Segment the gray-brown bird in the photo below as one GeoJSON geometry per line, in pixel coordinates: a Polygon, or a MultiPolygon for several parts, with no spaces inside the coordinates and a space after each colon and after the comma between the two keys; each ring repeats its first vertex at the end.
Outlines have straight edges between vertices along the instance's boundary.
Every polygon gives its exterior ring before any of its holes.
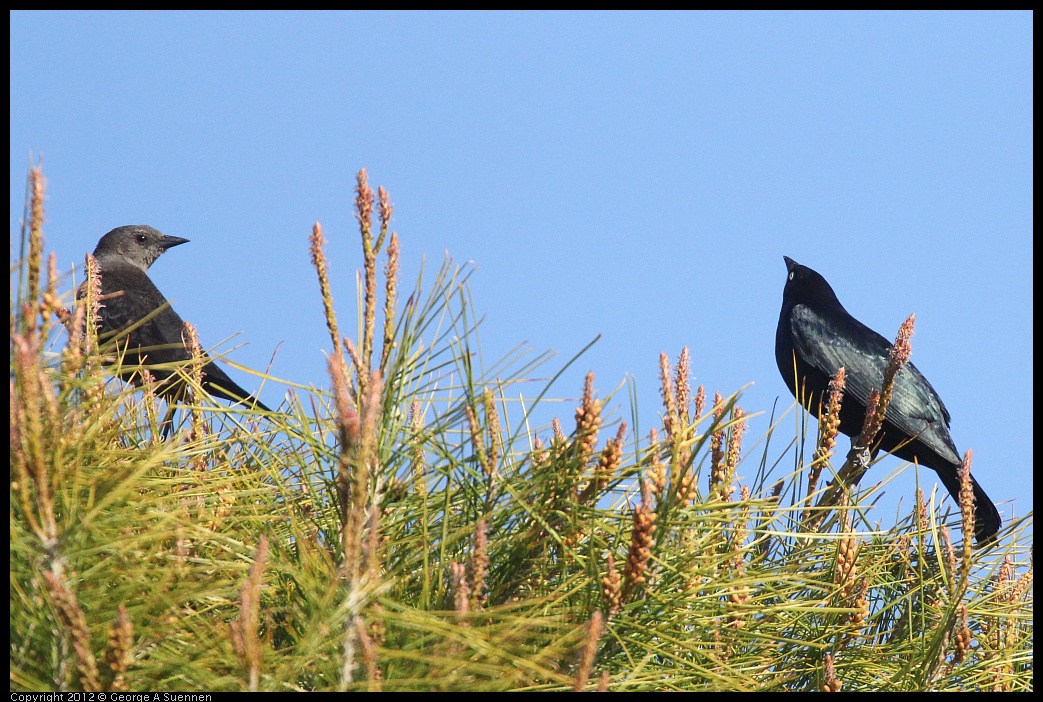
{"type": "MultiPolygon", "coordinates": [[[[191,355],[183,340],[184,322],[147,275],[148,268],[168,249],[189,242],[184,238],[166,235],[145,224],[114,228],[100,239],[93,253],[99,272],[103,297],[100,315],[100,341],[115,337],[120,348],[124,349],[123,366],[129,368],[144,364],[156,381],[160,394],[169,400],[177,397],[185,390],[174,369],[153,366],[190,361],[191,355]]],[[[204,353],[207,362],[202,369],[202,387],[212,396],[268,411],[268,407],[238,385],[204,353]]],[[[120,374],[125,380],[141,385],[141,379],[135,371],[129,370],[120,374]]]]}

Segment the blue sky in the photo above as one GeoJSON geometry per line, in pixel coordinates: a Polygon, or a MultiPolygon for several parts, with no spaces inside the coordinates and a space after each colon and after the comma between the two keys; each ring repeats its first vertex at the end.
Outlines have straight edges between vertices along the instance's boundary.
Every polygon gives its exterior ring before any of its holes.
{"type": "MultiPolygon", "coordinates": [[[[210,346],[239,331],[235,361],[262,369],[279,345],[272,374],[325,388],[328,337],[306,241],[315,220],[325,227],[341,324],[353,329],[354,271],[361,266],[351,201],[355,173],[362,167],[391,194],[406,284],[412,286],[424,256],[430,276],[447,252],[478,267],[471,280],[487,362],[521,344],[559,352],[548,373],[601,333],[603,338],[563,378],[556,395],[576,398],[589,368],[603,397],[631,374],[646,431],[658,410],[657,355],[690,346],[694,381],[727,394],[751,382],[740,404],[751,413],[792,403],[774,363],[773,344],[788,256],[823,273],[849,311],[888,338],[913,311],[917,313],[912,359],[941,395],[953,417],[952,436],[961,451],[974,448],[976,477],[996,503],[1016,500],[1019,515],[1032,508],[1032,19],[1030,13],[95,13],[15,12],[11,14],[11,233],[18,234],[29,154],[42,155],[48,195],[45,234],[64,271],[77,270],[100,236],[118,225],[146,223],[192,242],[165,255],[150,271],[158,286],[210,346]]],[[[912,475],[888,494],[910,500],[912,475]]],[[[261,397],[275,407],[283,390],[269,384],[261,397]]],[[[765,416],[753,420],[748,436],[761,437],[768,425],[765,416]]],[[[629,419],[625,392],[612,404],[629,419]]],[[[573,401],[558,412],[570,428],[573,401]]],[[[231,371],[249,389],[257,380],[231,371]]]]}

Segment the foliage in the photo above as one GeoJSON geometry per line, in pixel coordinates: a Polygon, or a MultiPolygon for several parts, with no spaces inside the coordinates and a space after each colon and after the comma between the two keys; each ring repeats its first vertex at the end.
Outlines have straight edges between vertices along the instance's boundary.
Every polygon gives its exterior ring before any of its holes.
{"type": "MultiPolygon", "coordinates": [[[[737,395],[715,397],[708,412],[703,388],[690,391],[687,350],[673,368],[661,357],[662,425],[645,437],[631,437],[622,421],[609,429],[590,373],[568,435],[560,422],[534,427],[554,380],[526,399],[534,371],[550,358],[519,351],[484,369],[465,268],[446,260],[426,286],[421,276],[404,305],[399,302],[398,237],[387,233],[392,209],[383,188],[375,197],[360,171],[356,202],[365,267],[359,279],[358,344],[340,335],[318,223],[310,244],[331,336],[331,394],[293,384],[280,411],[269,414],[216,405],[198,391],[166,439],[157,396],[113,380],[92,330],[97,303],[89,293],[70,310],[60,310],[54,256],[43,266],[41,172],[32,172],[11,316],[11,686],[13,690],[795,690],[1028,690],[1032,679],[1031,562],[1021,521],[988,551],[953,545],[938,503],[919,494],[914,511],[886,530],[868,522],[868,507],[883,483],[852,494],[835,483],[825,504],[817,475],[832,476],[829,420],[810,464],[796,450],[771,448],[776,423],[754,451],[743,447],[746,420],[737,395]],[[385,253],[383,305],[378,303],[378,257],[385,253]]],[[[969,534],[966,509],[954,521],[969,534]]]]}

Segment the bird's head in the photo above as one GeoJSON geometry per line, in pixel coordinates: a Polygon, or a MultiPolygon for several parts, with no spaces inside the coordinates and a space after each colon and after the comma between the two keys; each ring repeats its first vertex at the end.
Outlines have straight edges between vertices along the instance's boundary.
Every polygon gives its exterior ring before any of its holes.
{"type": "Polygon", "coordinates": [[[99,240],[93,254],[100,268],[104,270],[107,263],[124,263],[132,265],[145,272],[153,262],[169,248],[188,242],[189,240],[179,237],[165,235],[150,226],[144,225],[132,225],[119,227],[110,231],[99,240]]]}
{"type": "Polygon", "coordinates": [[[784,303],[795,304],[828,304],[833,303],[842,307],[835,293],[827,281],[817,272],[796,262],[788,257],[783,256],[787,267],[787,280],[784,290],[783,297],[784,303]]]}

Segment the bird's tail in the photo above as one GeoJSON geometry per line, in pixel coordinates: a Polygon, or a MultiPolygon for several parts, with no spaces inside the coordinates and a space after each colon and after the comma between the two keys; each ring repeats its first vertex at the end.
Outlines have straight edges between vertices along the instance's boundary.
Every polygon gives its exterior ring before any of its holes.
{"type": "Polygon", "coordinates": [[[231,399],[238,404],[250,408],[258,409],[268,413],[273,411],[253,395],[250,395],[241,400],[230,398],[226,399],[231,399]]]}
{"type": "Polygon", "coordinates": [[[203,387],[210,395],[221,398],[245,407],[259,409],[265,412],[273,412],[266,405],[253,395],[246,392],[230,381],[227,383],[233,385],[236,391],[231,391],[227,388],[214,382],[204,379],[203,383],[203,387]]]}
{"type": "MultiPolygon", "coordinates": [[[[975,541],[978,547],[983,547],[993,542],[1002,525],[1002,521],[997,509],[992,501],[972,476],[970,476],[975,504],[975,541]]],[[[955,502],[959,505],[960,483],[957,471],[953,468],[936,471],[943,484],[955,502]]]]}
{"type": "Polygon", "coordinates": [[[251,395],[237,403],[247,407],[259,409],[265,412],[271,412],[273,411],[253,395],[251,395]]]}

